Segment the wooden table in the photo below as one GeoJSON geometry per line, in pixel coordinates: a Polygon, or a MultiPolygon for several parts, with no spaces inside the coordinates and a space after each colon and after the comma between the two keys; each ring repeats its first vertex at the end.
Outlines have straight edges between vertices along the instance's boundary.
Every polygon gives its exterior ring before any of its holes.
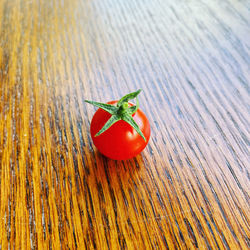
{"type": "Polygon", "coordinates": [[[250,16],[250,1],[218,0],[205,1],[131,0],[39,0],[0,0],[0,213],[0,249],[196,249],[250,249],[249,211],[249,142],[250,16]],[[140,88],[144,89],[139,98],[141,107],[149,118],[152,131],[150,142],[145,150],[136,158],[125,161],[116,161],[105,158],[94,147],[89,130],[91,119],[96,109],[83,101],[87,99],[104,102],[115,99],[140,88]]]}

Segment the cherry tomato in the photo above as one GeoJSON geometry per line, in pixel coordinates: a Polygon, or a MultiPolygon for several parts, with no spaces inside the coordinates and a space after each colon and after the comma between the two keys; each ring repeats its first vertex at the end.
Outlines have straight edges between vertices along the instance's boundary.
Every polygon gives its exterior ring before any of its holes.
{"type": "MultiPolygon", "coordinates": [[[[113,124],[111,127],[101,134],[97,136],[95,136],[110,118],[111,114],[100,108],[95,112],[95,113],[92,119],[90,128],[91,136],[93,140],[94,144],[101,153],[106,156],[112,159],[119,160],[124,160],[129,159],[137,155],[145,148],[148,143],[150,136],[150,125],[148,120],[146,116],[139,107],[132,117],[139,127],[145,138],[145,141],[132,126],[123,120],[120,120],[113,124]]],[[[117,105],[118,101],[112,101],[107,104],[117,105]]],[[[134,104],[129,103],[129,107],[134,104]]]]}

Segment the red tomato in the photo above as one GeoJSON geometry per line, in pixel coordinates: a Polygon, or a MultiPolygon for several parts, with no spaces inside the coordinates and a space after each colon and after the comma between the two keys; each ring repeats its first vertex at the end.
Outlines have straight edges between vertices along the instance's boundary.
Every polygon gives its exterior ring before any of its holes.
{"type": "MultiPolygon", "coordinates": [[[[121,120],[112,125],[111,127],[101,134],[97,136],[95,136],[97,132],[101,129],[111,116],[109,113],[99,108],[94,115],[92,119],[90,128],[91,136],[93,140],[94,144],[101,153],[106,156],[112,159],[119,160],[124,160],[129,159],[135,156],[141,152],[145,148],[148,143],[150,136],[150,127],[149,122],[145,114],[139,109],[132,115],[146,139],[146,141],[142,138],[134,128],[125,121],[121,120]]],[[[115,104],[119,101],[112,101],[107,104],[115,104]]],[[[132,106],[131,102],[128,104],[132,106]]]]}

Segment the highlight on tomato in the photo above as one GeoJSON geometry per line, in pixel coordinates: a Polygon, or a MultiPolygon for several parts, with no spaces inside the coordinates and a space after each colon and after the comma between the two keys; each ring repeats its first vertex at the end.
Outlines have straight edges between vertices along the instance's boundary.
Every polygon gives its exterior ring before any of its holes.
{"type": "Polygon", "coordinates": [[[93,142],[97,149],[104,155],[109,158],[116,160],[124,160],[132,158],[139,154],[147,145],[150,137],[150,125],[146,116],[140,108],[137,95],[141,92],[141,88],[137,91],[126,95],[119,100],[111,101],[107,103],[102,103],[93,101],[85,100],[85,102],[89,103],[99,108],[95,113],[92,119],[90,127],[90,131],[93,142]],[[133,99],[136,98],[136,106],[128,101],[133,99]]]}

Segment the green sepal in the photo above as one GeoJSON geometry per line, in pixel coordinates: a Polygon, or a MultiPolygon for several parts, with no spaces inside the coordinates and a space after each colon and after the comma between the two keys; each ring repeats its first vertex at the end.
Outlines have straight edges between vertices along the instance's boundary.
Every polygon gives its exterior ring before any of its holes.
{"type": "Polygon", "coordinates": [[[139,90],[126,95],[121,98],[118,102],[116,106],[114,105],[103,103],[93,101],[85,100],[85,102],[89,103],[106,111],[112,115],[109,119],[95,136],[98,136],[104,132],[108,129],[115,123],[120,120],[123,120],[132,126],[142,138],[146,141],[146,139],[139,127],[138,125],[133,118],[132,115],[138,110],[139,106],[138,95],[141,91],[141,89],[139,89],[139,90]],[[128,101],[135,98],[136,98],[136,105],[131,107],[128,105],[128,101]]]}
{"type": "Polygon", "coordinates": [[[104,110],[113,115],[114,114],[118,111],[118,108],[116,106],[109,104],[102,103],[93,101],[85,100],[85,102],[89,103],[104,110]]]}
{"type": "Polygon", "coordinates": [[[122,119],[120,118],[116,115],[112,115],[110,118],[105,124],[102,128],[95,136],[95,137],[103,133],[104,132],[109,128],[115,123],[120,120],[122,119]]]}
{"type": "Polygon", "coordinates": [[[137,132],[144,140],[145,142],[146,140],[146,139],[142,132],[141,131],[139,127],[135,121],[132,117],[133,116],[128,115],[124,115],[126,116],[122,117],[122,121],[123,120],[132,126],[137,132]]]}
{"type": "Polygon", "coordinates": [[[136,98],[138,95],[142,90],[140,88],[138,91],[130,93],[121,98],[117,104],[117,107],[120,107],[123,103],[127,102],[132,99],[136,98]]]}
{"type": "Polygon", "coordinates": [[[137,98],[136,96],[136,105],[128,108],[127,110],[129,114],[133,114],[138,110],[139,106],[138,96],[137,98]]]}

